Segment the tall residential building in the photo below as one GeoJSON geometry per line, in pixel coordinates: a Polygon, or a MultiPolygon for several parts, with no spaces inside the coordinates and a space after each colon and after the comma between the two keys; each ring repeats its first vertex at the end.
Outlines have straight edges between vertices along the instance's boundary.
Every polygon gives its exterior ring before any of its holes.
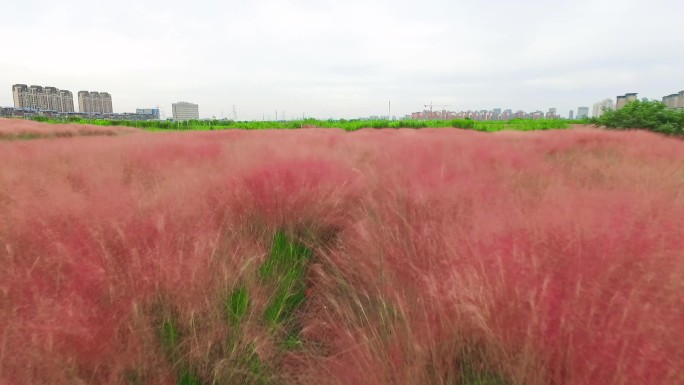
{"type": "Polygon", "coordinates": [[[16,84],[12,86],[12,90],[15,108],[27,108],[45,111],[70,112],[74,112],[73,103],[73,95],[70,91],[64,90],[60,90],[54,87],[44,87],[33,85],[29,87],[24,84],[16,84]]]}
{"type": "Polygon", "coordinates": [[[684,109],[684,91],[679,91],[681,92],[668,95],[663,97],[662,101],[668,108],[675,109],[684,109]]]}
{"type": "Polygon", "coordinates": [[[173,103],[172,106],[172,115],[174,120],[184,121],[194,119],[199,119],[198,106],[197,104],[190,103],[181,101],[183,102],[173,103]]]}
{"type": "Polygon", "coordinates": [[[74,101],[72,92],[65,90],[59,90],[60,97],[62,108],[63,109],[59,112],[74,112],[75,110],[74,105],[74,101]]]}
{"type": "Polygon", "coordinates": [[[625,94],[625,99],[626,103],[630,103],[630,102],[638,100],[637,99],[637,97],[638,93],[629,93],[625,94]]]}
{"type": "Polygon", "coordinates": [[[26,103],[26,99],[28,92],[28,87],[23,84],[16,84],[12,86],[12,91],[14,103],[14,108],[24,108],[26,103]]]}
{"type": "Polygon", "coordinates": [[[83,113],[92,111],[90,93],[86,91],[79,91],[78,94],[78,99],[79,111],[83,113]]]}
{"type": "Polygon", "coordinates": [[[95,113],[104,114],[113,113],[112,100],[110,93],[93,91],[90,92],[86,91],[78,91],[78,97],[79,111],[82,113],[95,113]]]}
{"type": "Polygon", "coordinates": [[[574,118],[574,110],[570,110],[569,113],[569,120],[573,120],[574,118]]]}
{"type": "Polygon", "coordinates": [[[614,109],[614,104],[612,99],[608,98],[594,104],[593,106],[592,117],[600,117],[606,109],[607,110],[611,109],[610,110],[614,109]]]}
{"type": "Polygon", "coordinates": [[[578,107],[578,109],[577,118],[580,119],[587,118],[589,114],[589,108],[587,107],[578,107]]]}
{"type": "Polygon", "coordinates": [[[628,93],[622,96],[617,96],[616,104],[614,109],[618,110],[625,106],[629,102],[637,100],[637,93],[628,93]]]}

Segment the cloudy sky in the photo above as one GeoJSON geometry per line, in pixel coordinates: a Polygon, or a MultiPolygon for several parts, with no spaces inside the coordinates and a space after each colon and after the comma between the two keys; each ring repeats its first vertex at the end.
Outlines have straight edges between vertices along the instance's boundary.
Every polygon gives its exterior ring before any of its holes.
{"type": "Polygon", "coordinates": [[[349,118],[387,114],[390,99],[393,115],[401,116],[423,109],[424,104],[447,105],[450,110],[505,108],[532,110],[556,107],[561,113],[627,92],[638,92],[640,97],[657,98],[684,89],[684,1],[678,0],[364,0],[255,0],[251,1],[165,0],[61,0],[20,0],[0,3],[0,32],[3,47],[0,56],[0,106],[12,106],[11,85],[17,83],[34,84],[70,90],[106,91],[112,94],[115,112],[134,112],[136,108],[159,106],[166,116],[171,116],[171,103],[183,100],[199,104],[200,117],[232,117],[234,104],[239,120],[281,117],[349,118]]]}

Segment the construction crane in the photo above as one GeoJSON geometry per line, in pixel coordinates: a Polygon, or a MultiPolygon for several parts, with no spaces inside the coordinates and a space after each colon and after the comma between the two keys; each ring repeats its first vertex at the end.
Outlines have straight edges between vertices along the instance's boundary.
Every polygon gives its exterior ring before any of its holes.
{"type": "Polygon", "coordinates": [[[433,110],[433,107],[449,107],[449,105],[433,105],[432,101],[429,105],[424,105],[425,108],[430,107],[430,111],[432,114],[433,110]]]}
{"type": "MultiPolygon", "coordinates": [[[[433,107],[440,107],[445,108],[450,106],[448,105],[433,105],[432,101],[429,105],[424,105],[425,108],[429,107],[430,109],[430,116],[431,120],[433,116],[433,107]]],[[[443,114],[444,116],[444,113],[443,114]]]]}

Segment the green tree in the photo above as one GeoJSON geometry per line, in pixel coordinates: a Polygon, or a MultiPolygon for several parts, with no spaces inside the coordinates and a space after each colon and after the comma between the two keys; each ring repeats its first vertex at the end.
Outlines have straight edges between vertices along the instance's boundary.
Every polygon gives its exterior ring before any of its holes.
{"type": "Polygon", "coordinates": [[[651,101],[645,99],[633,101],[627,104],[619,110],[607,110],[599,117],[594,119],[594,123],[610,128],[619,129],[627,129],[636,128],[645,129],[666,134],[676,135],[680,135],[684,133],[684,111],[680,110],[668,109],[666,105],[658,101],[651,101]]]}

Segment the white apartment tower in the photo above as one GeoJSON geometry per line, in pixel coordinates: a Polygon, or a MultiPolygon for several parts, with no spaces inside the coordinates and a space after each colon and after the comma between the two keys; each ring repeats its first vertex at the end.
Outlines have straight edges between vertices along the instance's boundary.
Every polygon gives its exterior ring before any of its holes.
{"type": "Polygon", "coordinates": [[[185,121],[193,119],[199,119],[198,106],[199,105],[191,103],[180,101],[182,102],[172,103],[172,111],[173,119],[180,121],[185,121]]]}
{"type": "Polygon", "coordinates": [[[612,99],[608,98],[594,104],[593,106],[592,117],[599,117],[603,114],[605,110],[613,110],[614,108],[614,103],[612,99]]]}
{"type": "Polygon", "coordinates": [[[580,119],[587,118],[589,113],[589,108],[587,107],[578,107],[577,118],[578,119],[580,119]]]}
{"type": "Polygon", "coordinates": [[[16,84],[12,86],[12,90],[15,108],[27,108],[45,111],[68,112],[74,112],[73,94],[69,91],[65,90],[60,90],[54,87],[43,87],[34,85],[28,86],[24,84],[16,84]]]}

